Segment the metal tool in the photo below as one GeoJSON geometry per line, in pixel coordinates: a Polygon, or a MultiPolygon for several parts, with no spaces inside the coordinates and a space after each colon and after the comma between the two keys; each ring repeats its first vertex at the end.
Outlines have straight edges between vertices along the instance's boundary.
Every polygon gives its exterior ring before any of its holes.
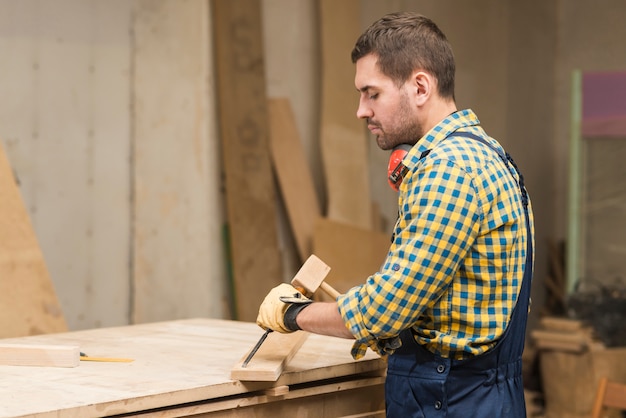
{"type": "Polygon", "coordinates": [[[261,346],[271,331],[272,332],[274,331],[270,329],[267,329],[253,348],[242,364],[241,368],[245,368],[249,362],[253,357],[261,346]]]}

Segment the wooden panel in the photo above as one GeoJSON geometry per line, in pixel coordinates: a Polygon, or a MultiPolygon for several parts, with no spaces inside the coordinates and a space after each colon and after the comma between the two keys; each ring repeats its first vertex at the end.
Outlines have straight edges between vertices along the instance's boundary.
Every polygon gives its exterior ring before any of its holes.
{"type": "Polygon", "coordinates": [[[391,243],[389,235],[364,229],[347,224],[327,219],[320,218],[315,226],[313,251],[322,259],[332,267],[327,279],[330,284],[342,294],[354,286],[364,283],[369,276],[379,270],[386,257],[391,243]]]}
{"type": "Polygon", "coordinates": [[[369,182],[366,131],[364,123],[355,117],[359,99],[354,86],[354,67],[350,59],[350,54],[361,31],[359,21],[360,9],[358,0],[320,0],[320,16],[322,63],[321,137],[321,143],[328,199],[328,208],[326,216],[330,219],[370,229],[372,224],[372,206],[369,182]]]}
{"type": "Polygon", "coordinates": [[[286,208],[301,260],[305,260],[312,252],[312,241],[314,224],[321,215],[321,210],[314,186],[310,169],[306,159],[289,99],[283,98],[269,99],[270,142],[273,164],[286,208]]]}
{"type": "Polygon", "coordinates": [[[263,36],[261,28],[260,0],[214,0],[213,4],[215,33],[215,50],[218,86],[220,132],[226,184],[226,195],[232,259],[232,267],[235,283],[237,319],[252,321],[256,318],[258,308],[268,290],[281,281],[281,262],[278,248],[276,214],[276,194],[271,168],[268,136],[267,103],[263,62],[263,36]]]}
{"type": "Polygon", "coordinates": [[[136,1],[133,25],[134,36],[133,53],[134,179],[133,214],[134,218],[133,261],[134,294],[132,318],[136,323],[199,316],[224,317],[225,296],[221,230],[222,224],[217,145],[213,127],[215,123],[210,95],[211,75],[209,42],[210,20],[207,0],[183,1],[136,1]]]}
{"type": "Polygon", "coordinates": [[[30,221],[14,179],[12,171],[0,142],[0,316],[0,337],[11,337],[63,331],[67,329],[64,317],[30,221]]]}
{"type": "Polygon", "coordinates": [[[260,337],[262,331],[256,324],[222,320],[190,319],[183,320],[53,334],[7,340],[3,343],[75,345],[93,357],[133,358],[131,363],[109,363],[81,362],[78,368],[43,368],[0,366],[0,416],[20,416],[24,415],[93,417],[128,413],[242,395],[247,398],[254,392],[286,385],[292,386],[324,379],[346,377],[366,373],[384,373],[386,362],[370,351],[363,360],[355,361],[350,357],[351,340],[311,335],[290,362],[277,382],[241,382],[230,379],[230,369],[260,337]]]}

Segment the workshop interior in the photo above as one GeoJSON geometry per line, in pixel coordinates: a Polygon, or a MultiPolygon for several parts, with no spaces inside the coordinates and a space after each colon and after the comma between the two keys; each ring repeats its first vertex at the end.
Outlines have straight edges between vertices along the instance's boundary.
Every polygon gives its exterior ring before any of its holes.
{"type": "Polygon", "coordinates": [[[626,123],[626,2],[615,0],[477,0],[470,2],[407,0],[0,0],[0,241],[0,417],[46,416],[385,417],[385,360],[372,351],[354,361],[349,340],[303,333],[282,334],[261,329],[254,321],[266,293],[281,283],[292,283],[313,299],[327,302],[365,281],[385,260],[398,214],[398,191],[390,186],[390,152],[380,150],[363,120],[356,117],[359,100],[350,53],[358,36],[379,17],[395,11],[417,11],[436,22],[451,42],[456,62],[455,100],[459,109],[472,108],[486,131],[503,145],[522,171],[532,203],[535,227],[534,273],[523,357],[524,390],[528,418],[622,417],[626,407],[626,123]]]}

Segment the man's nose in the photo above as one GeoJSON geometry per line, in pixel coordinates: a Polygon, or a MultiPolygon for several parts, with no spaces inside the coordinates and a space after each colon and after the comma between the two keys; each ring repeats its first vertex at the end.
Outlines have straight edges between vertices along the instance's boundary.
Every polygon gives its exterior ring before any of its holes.
{"type": "Polygon", "coordinates": [[[359,104],[356,114],[357,118],[361,119],[365,119],[371,117],[372,113],[371,108],[367,107],[369,106],[364,105],[362,101],[360,101],[359,104]]]}

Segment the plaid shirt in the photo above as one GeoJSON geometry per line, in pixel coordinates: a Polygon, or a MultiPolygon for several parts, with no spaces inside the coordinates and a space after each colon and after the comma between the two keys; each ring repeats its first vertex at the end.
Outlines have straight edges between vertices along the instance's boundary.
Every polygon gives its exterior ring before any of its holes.
{"type": "MultiPolygon", "coordinates": [[[[398,200],[399,214],[394,230],[392,243],[381,270],[369,277],[363,285],[353,288],[338,298],[339,312],[356,339],[352,352],[353,358],[360,358],[368,348],[385,341],[395,341],[402,330],[412,327],[418,343],[430,351],[443,357],[462,359],[483,353],[492,347],[505,330],[516,301],[523,277],[527,245],[526,223],[516,173],[511,166],[516,179],[494,151],[475,139],[460,137],[447,137],[454,132],[472,132],[501,150],[499,143],[486,135],[474,113],[468,109],[450,115],[422,137],[402,161],[408,170],[400,187],[398,200]],[[420,159],[425,150],[432,151],[420,159]]],[[[532,225],[532,210],[529,203],[529,213],[532,225]]]]}

